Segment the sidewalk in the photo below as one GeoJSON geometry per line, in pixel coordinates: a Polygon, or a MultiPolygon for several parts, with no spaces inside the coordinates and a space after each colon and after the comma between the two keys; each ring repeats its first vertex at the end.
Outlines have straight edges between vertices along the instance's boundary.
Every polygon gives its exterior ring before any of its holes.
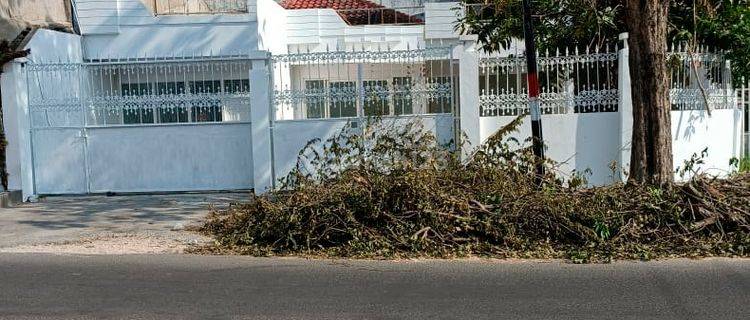
{"type": "Polygon", "coordinates": [[[215,193],[208,194],[146,195],[114,196],[53,197],[44,198],[39,203],[28,203],[12,208],[0,209],[0,252],[39,252],[96,254],[149,253],[180,252],[187,246],[209,240],[203,236],[183,230],[186,226],[197,222],[207,214],[211,206],[225,206],[230,203],[248,199],[245,193],[215,193]]]}

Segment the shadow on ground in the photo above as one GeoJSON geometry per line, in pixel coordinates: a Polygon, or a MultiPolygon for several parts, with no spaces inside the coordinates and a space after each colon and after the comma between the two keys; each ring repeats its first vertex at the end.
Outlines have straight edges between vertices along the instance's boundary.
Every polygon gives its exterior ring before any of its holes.
{"type": "Polygon", "coordinates": [[[221,207],[248,199],[248,193],[215,193],[209,194],[142,195],[106,196],[47,197],[36,203],[26,203],[14,208],[0,209],[0,247],[8,247],[22,245],[30,245],[63,241],[71,241],[77,238],[105,233],[127,233],[132,234],[155,233],[168,233],[183,226],[200,221],[212,206],[221,207]]]}

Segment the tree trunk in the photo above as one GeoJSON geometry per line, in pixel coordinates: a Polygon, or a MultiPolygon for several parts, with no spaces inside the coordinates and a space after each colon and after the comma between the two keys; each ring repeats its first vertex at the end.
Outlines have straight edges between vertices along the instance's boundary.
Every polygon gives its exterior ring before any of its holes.
{"type": "Polygon", "coordinates": [[[630,181],[660,185],[672,184],[674,176],[671,137],[670,105],[668,95],[669,85],[666,58],[669,0],[626,0],[626,24],[630,33],[630,71],[632,80],[633,118],[633,131],[631,152],[630,181]]]}

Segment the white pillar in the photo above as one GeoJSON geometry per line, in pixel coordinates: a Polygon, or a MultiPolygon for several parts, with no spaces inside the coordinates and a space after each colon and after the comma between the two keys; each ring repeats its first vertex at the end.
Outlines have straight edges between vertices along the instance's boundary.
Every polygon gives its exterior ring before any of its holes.
{"type": "Polygon", "coordinates": [[[628,180],[625,172],[629,170],[631,151],[633,124],[633,111],[631,91],[631,81],[629,67],[629,58],[628,37],[628,33],[620,33],[619,38],[622,43],[622,47],[618,53],[618,89],[619,95],[618,112],[620,116],[619,130],[620,134],[620,140],[618,172],[622,181],[628,180]]]}
{"type": "Polygon", "coordinates": [[[458,110],[459,124],[458,128],[459,137],[464,137],[463,156],[468,156],[476,148],[480,145],[481,141],[480,115],[479,100],[479,55],[476,49],[476,36],[461,36],[462,44],[455,47],[454,56],[458,56],[459,64],[459,106],[458,110]]]}
{"type": "Polygon", "coordinates": [[[271,101],[270,75],[268,64],[269,60],[253,60],[252,67],[249,78],[251,88],[251,116],[253,164],[254,190],[256,194],[261,194],[273,188],[275,177],[273,162],[273,144],[272,137],[273,113],[271,101]]]}
{"type": "Polygon", "coordinates": [[[19,59],[6,65],[1,78],[3,110],[3,122],[8,144],[6,148],[6,163],[9,176],[9,190],[22,190],[23,200],[35,199],[33,171],[33,164],[31,138],[27,80],[25,69],[25,59],[19,59]]]}
{"type": "Polygon", "coordinates": [[[723,78],[722,81],[725,86],[725,103],[731,104],[731,110],[733,110],[733,152],[731,156],[732,158],[741,159],[742,155],[743,129],[743,110],[740,108],[739,101],[737,101],[738,96],[732,84],[731,61],[727,59],[722,71],[723,78]]]}

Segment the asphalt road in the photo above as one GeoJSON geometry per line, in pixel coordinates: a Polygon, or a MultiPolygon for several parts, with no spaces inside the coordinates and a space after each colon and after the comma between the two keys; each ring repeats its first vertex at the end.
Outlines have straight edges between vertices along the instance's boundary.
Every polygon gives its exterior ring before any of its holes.
{"type": "Polygon", "coordinates": [[[184,255],[76,256],[13,254],[0,254],[0,318],[18,319],[385,319],[750,319],[750,260],[679,260],[643,263],[631,262],[602,265],[574,265],[557,262],[439,261],[345,261],[194,256],[184,255]]]}

